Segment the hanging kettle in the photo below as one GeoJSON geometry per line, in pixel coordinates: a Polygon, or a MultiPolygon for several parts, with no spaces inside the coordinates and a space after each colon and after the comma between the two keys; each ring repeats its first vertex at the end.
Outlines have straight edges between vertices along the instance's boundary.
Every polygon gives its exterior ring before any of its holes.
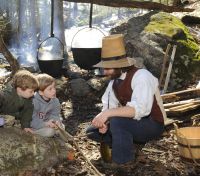
{"type": "Polygon", "coordinates": [[[60,77],[62,74],[62,69],[64,57],[64,45],[58,37],[54,36],[53,30],[54,20],[53,21],[54,15],[54,0],[51,0],[51,31],[50,37],[47,38],[39,45],[37,55],[38,64],[41,71],[41,72],[46,73],[54,77],[60,77]]]}
{"type": "Polygon", "coordinates": [[[76,33],[72,39],[71,45],[71,49],[73,56],[74,61],[79,67],[83,69],[88,70],[94,69],[93,66],[99,62],[100,62],[101,58],[102,39],[105,35],[101,30],[95,27],[92,27],[92,18],[93,4],[91,3],[90,9],[90,13],[89,26],[81,29],[76,33]]]}

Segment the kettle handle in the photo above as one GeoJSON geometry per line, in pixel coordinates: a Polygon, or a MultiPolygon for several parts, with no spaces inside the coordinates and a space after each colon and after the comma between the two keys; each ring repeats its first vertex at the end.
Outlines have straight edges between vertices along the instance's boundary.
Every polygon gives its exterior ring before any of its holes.
{"type": "Polygon", "coordinates": [[[51,37],[48,37],[42,41],[39,45],[38,49],[37,50],[37,60],[40,60],[38,59],[39,55],[39,50],[44,42],[51,38],[54,38],[60,42],[62,46],[63,52],[63,57],[64,55],[64,49],[65,51],[64,45],[60,39],[58,37],[54,36],[49,36],[51,37]]]}
{"type": "MultiPolygon", "coordinates": [[[[71,41],[71,49],[72,47],[72,46],[75,36],[81,31],[87,28],[88,28],[88,27],[85,27],[81,29],[76,32],[71,41]]],[[[95,27],[91,27],[91,28],[89,26],[90,30],[91,29],[93,28],[96,29],[104,35],[102,36],[106,36],[103,31],[102,32],[99,28],[95,27]]]]}

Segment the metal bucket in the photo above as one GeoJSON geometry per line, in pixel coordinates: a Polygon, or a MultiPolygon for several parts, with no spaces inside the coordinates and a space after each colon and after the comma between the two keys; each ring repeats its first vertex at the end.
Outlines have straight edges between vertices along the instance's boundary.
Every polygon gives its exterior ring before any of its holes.
{"type": "Polygon", "coordinates": [[[62,74],[62,68],[63,62],[63,58],[59,58],[61,59],[47,60],[38,60],[38,64],[40,68],[41,72],[46,73],[56,78],[61,76],[62,74]]]}
{"type": "Polygon", "coordinates": [[[79,67],[86,70],[89,70],[96,69],[92,66],[94,65],[101,61],[101,55],[102,39],[105,35],[100,29],[92,27],[93,28],[89,28],[87,27],[81,29],[76,33],[72,39],[71,46],[71,50],[73,55],[74,61],[79,67]]]}
{"type": "Polygon", "coordinates": [[[197,164],[196,160],[199,160],[200,158],[200,127],[191,127],[177,128],[179,127],[175,124],[174,123],[177,139],[179,152],[181,157],[192,160],[197,164]]]}
{"type": "Polygon", "coordinates": [[[42,73],[46,73],[56,78],[56,77],[60,77],[62,74],[62,69],[64,58],[64,46],[60,39],[54,36],[53,37],[49,37],[47,38],[39,45],[37,55],[38,64],[40,69],[42,73]],[[49,49],[50,47],[51,49],[51,50],[49,49]]]}
{"type": "Polygon", "coordinates": [[[83,69],[88,70],[95,69],[92,66],[98,63],[99,61],[100,63],[101,57],[101,48],[71,48],[73,55],[74,61],[79,67],[83,69]]]}

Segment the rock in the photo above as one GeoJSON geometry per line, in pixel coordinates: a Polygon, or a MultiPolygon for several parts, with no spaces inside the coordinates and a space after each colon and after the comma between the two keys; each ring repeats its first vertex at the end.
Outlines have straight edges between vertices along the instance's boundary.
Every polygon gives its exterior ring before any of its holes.
{"type": "Polygon", "coordinates": [[[88,85],[89,85],[94,89],[98,91],[102,90],[108,82],[109,79],[106,77],[95,77],[93,78],[92,78],[87,81],[88,85]]]}
{"type": "Polygon", "coordinates": [[[74,79],[70,81],[70,83],[73,95],[75,96],[79,96],[80,97],[88,95],[91,91],[90,87],[84,79],[80,78],[76,79],[74,79]]]}
{"type": "Polygon", "coordinates": [[[17,121],[16,119],[15,121],[15,117],[10,115],[1,115],[2,118],[3,116],[5,123],[5,125],[3,126],[10,127],[14,126],[15,123],[16,125],[17,121]]]}
{"type": "Polygon", "coordinates": [[[0,128],[0,176],[7,175],[16,175],[23,170],[31,170],[29,171],[38,170],[42,170],[40,169],[51,167],[60,162],[66,159],[68,150],[63,142],[58,138],[45,138],[27,133],[19,128],[14,127],[10,128],[0,128]]]}
{"type": "MultiPolygon", "coordinates": [[[[129,57],[133,57],[137,59],[138,57],[142,58],[145,66],[149,70],[158,78],[160,77],[163,60],[166,48],[169,43],[177,45],[177,49],[175,55],[174,63],[172,69],[172,73],[170,79],[169,90],[173,90],[187,86],[195,81],[196,76],[200,75],[200,53],[198,53],[199,46],[191,35],[185,25],[176,17],[168,13],[162,12],[159,13],[154,11],[142,16],[135,17],[131,19],[126,23],[122,24],[122,25],[112,29],[111,32],[112,34],[117,33],[122,33],[125,35],[125,39],[127,54],[129,57]]],[[[169,51],[170,55],[171,55],[171,50],[169,51]]]]}

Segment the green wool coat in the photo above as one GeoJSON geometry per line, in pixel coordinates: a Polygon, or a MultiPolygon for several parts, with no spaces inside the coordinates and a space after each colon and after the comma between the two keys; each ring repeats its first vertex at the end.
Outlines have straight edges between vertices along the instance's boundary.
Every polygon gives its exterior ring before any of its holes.
{"type": "Polygon", "coordinates": [[[14,88],[10,86],[9,86],[4,89],[4,90],[0,92],[0,114],[3,114],[15,116],[16,119],[20,120],[21,126],[23,128],[30,128],[30,123],[32,119],[33,108],[32,99],[26,99],[19,96],[14,88]]]}

